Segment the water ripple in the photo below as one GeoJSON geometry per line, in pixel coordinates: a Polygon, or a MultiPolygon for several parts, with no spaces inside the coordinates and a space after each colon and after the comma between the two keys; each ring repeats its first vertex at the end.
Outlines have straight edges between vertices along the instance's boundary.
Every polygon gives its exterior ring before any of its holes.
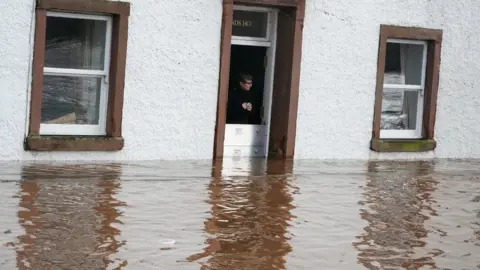
{"type": "Polygon", "coordinates": [[[480,201],[480,161],[470,160],[401,161],[370,162],[340,161],[319,162],[306,160],[291,162],[226,159],[222,161],[150,162],[122,164],[114,163],[0,163],[0,269],[281,269],[480,269],[480,201]]]}

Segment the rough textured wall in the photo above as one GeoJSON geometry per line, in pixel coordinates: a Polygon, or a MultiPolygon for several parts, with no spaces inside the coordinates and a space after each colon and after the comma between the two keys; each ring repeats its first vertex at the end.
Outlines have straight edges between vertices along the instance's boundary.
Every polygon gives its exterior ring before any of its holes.
{"type": "Polygon", "coordinates": [[[214,134],[218,85],[222,7],[221,1],[187,0],[148,0],[133,0],[131,9],[125,93],[123,129],[126,141],[122,159],[178,158],[187,159],[212,158],[214,134]]]}
{"type": "Polygon", "coordinates": [[[30,87],[30,70],[33,36],[33,25],[32,27],[34,0],[4,0],[0,2],[0,160],[16,160],[24,158],[23,151],[23,141],[26,127],[27,103],[27,91],[30,87]]]}
{"type": "Polygon", "coordinates": [[[478,133],[480,122],[480,97],[478,90],[480,81],[474,77],[480,73],[480,51],[478,47],[480,40],[477,28],[480,23],[480,2],[473,0],[452,1],[408,0],[368,1],[342,0],[338,1],[311,0],[307,2],[305,19],[298,119],[297,125],[296,158],[339,158],[360,159],[375,158],[480,157],[480,137],[478,133]],[[444,33],[435,137],[438,143],[435,153],[414,154],[377,154],[369,150],[372,126],[378,49],[379,24],[393,24],[443,29],[444,33]]]}
{"type": "Polygon", "coordinates": [[[222,7],[221,1],[189,0],[132,0],[131,13],[129,24],[129,36],[126,75],[123,132],[126,143],[123,151],[115,153],[33,153],[23,151],[23,142],[27,112],[27,91],[30,87],[30,67],[32,46],[29,42],[33,34],[30,30],[32,22],[34,0],[2,0],[0,4],[0,73],[1,96],[0,103],[0,160],[34,159],[39,160],[59,159],[78,160],[178,159],[203,159],[212,157],[218,85],[222,7]]]}

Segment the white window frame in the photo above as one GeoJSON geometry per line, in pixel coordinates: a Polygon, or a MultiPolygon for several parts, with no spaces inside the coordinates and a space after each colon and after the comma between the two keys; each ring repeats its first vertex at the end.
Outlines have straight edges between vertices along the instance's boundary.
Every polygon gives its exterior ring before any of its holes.
{"type": "Polygon", "coordinates": [[[86,135],[84,136],[106,135],[106,123],[108,104],[109,74],[110,68],[111,50],[112,28],[112,17],[108,16],[58,12],[47,12],[47,17],[58,17],[80,19],[106,21],[106,32],[104,60],[104,66],[103,70],[92,70],[80,69],[60,68],[44,67],[43,72],[43,76],[53,75],[54,76],[90,77],[102,78],[100,90],[99,111],[99,118],[98,125],[76,124],[40,124],[40,135],[86,135]]]}
{"type": "MultiPolygon", "coordinates": [[[[391,91],[406,90],[410,91],[414,90],[418,91],[417,115],[416,118],[416,126],[415,130],[380,130],[380,139],[417,139],[422,138],[423,112],[424,99],[425,80],[426,78],[426,71],[427,53],[428,45],[427,41],[418,40],[402,39],[387,39],[387,43],[414,44],[419,45],[423,45],[422,68],[421,81],[421,85],[395,84],[383,84],[383,88],[382,91],[391,91]]],[[[402,92],[403,97],[404,92],[402,92]]]]}
{"type": "MultiPolygon", "coordinates": [[[[232,41],[235,41],[235,45],[249,45],[253,43],[257,46],[270,47],[272,38],[272,31],[271,27],[269,27],[272,23],[273,17],[273,13],[272,9],[259,7],[241,6],[234,6],[233,11],[237,10],[254,12],[267,13],[266,35],[265,37],[257,37],[241,36],[237,36],[233,35],[233,30],[232,32],[232,41]]],[[[233,24],[231,28],[233,29],[233,24]]]]}

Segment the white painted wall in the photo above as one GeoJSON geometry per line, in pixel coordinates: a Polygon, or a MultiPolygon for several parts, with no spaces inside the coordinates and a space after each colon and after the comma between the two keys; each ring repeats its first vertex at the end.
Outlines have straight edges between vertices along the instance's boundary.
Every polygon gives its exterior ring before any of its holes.
{"type": "Polygon", "coordinates": [[[1,89],[0,108],[0,160],[128,160],[167,159],[208,159],[212,157],[215,125],[218,84],[222,11],[222,1],[188,0],[132,0],[129,33],[124,102],[123,135],[126,141],[123,151],[113,153],[91,152],[57,153],[41,153],[27,152],[23,150],[23,141],[26,130],[27,102],[29,97],[30,79],[29,75],[32,47],[29,43],[34,34],[31,30],[34,0],[0,0],[0,85],[1,89]]]}
{"type": "MultiPolygon", "coordinates": [[[[445,157],[457,158],[480,157],[480,136],[476,136],[477,126],[480,126],[480,95],[475,91],[480,85],[480,80],[474,77],[480,73],[480,65],[476,62],[480,57],[478,46],[480,39],[475,27],[480,25],[480,4],[474,0],[449,1],[407,0],[369,1],[343,0],[334,1],[318,0],[307,0],[304,35],[296,148],[296,158],[328,158],[357,159],[445,157]],[[434,153],[420,154],[376,154],[369,150],[372,125],[379,28],[381,23],[444,29],[444,33],[436,130],[437,149],[434,153]]],[[[123,129],[125,148],[117,153],[36,153],[23,151],[23,141],[27,126],[33,32],[34,0],[2,0],[0,7],[0,160],[134,160],[157,159],[208,159],[212,156],[218,84],[222,0],[132,0],[127,61],[123,129]]]]}
{"type": "Polygon", "coordinates": [[[480,36],[477,29],[480,24],[480,2],[473,0],[450,1],[408,0],[368,1],[342,0],[336,1],[312,0],[307,2],[304,31],[296,146],[296,158],[384,159],[397,158],[463,158],[480,157],[480,94],[479,90],[480,58],[480,36]],[[438,145],[435,152],[423,154],[417,153],[408,154],[376,153],[369,150],[372,128],[377,62],[379,30],[379,24],[393,24],[443,29],[442,58],[435,135],[438,145]]]}

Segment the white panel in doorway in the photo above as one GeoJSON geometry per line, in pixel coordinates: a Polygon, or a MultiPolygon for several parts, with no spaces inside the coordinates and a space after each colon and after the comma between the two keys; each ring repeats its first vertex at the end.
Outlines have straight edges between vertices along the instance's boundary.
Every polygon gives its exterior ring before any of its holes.
{"type": "Polygon", "coordinates": [[[247,157],[264,157],[266,153],[265,152],[265,146],[261,145],[257,146],[253,145],[225,145],[224,148],[224,156],[227,157],[236,157],[240,158],[247,157]]]}
{"type": "Polygon", "coordinates": [[[265,145],[265,142],[267,134],[265,125],[255,125],[233,124],[227,124],[225,130],[225,138],[224,145],[265,145]]]}

